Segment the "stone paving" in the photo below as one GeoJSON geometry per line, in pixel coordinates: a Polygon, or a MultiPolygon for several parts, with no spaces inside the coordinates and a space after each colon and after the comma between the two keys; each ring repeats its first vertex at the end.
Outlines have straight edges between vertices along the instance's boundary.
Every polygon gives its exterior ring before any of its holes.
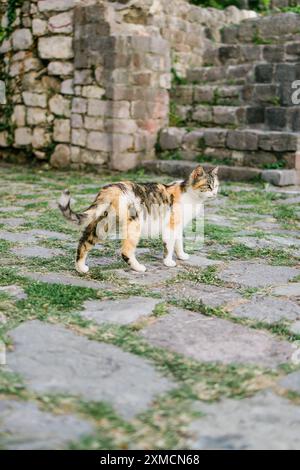
{"type": "MultiPolygon", "coordinates": [[[[79,276],[73,268],[78,230],[64,221],[55,205],[62,189],[69,188],[79,207],[87,207],[99,186],[111,181],[110,176],[1,168],[2,189],[0,204],[0,336],[6,345],[5,362],[1,342],[0,391],[0,448],[9,449],[216,449],[300,449],[300,303],[299,208],[300,188],[267,190],[260,184],[223,184],[219,197],[207,207],[204,245],[191,253],[190,259],[171,269],[162,266],[162,244],[155,240],[142,240],[137,256],[149,269],[143,274],[131,272],[119,256],[119,243],[112,241],[92,251],[89,260],[90,270],[87,276],[79,276]]],[[[165,178],[131,174],[122,178],[154,179],[168,182],[165,178]]]]}

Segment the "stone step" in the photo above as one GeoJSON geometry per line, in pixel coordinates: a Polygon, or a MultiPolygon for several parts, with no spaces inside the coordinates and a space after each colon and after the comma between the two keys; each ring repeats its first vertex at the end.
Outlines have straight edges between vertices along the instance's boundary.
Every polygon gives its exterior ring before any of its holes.
{"type": "Polygon", "coordinates": [[[241,102],[243,89],[243,86],[235,85],[178,85],[172,88],[170,95],[172,101],[178,104],[182,105],[201,104],[238,106],[241,102]]]}
{"type": "Polygon", "coordinates": [[[233,166],[244,166],[265,168],[279,164],[287,168],[297,168],[299,166],[300,137],[300,133],[267,131],[248,128],[236,130],[221,128],[199,128],[191,130],[184,128],[175,128],[170,127],[163,130],[160,135],[159,142],[161,153],[171,159],[173,154],[187,160],[199,159],[214,162],[225,162],[233,166]]]}
{"type": "Polygon", "coordinates": [[[232,25],[224,28],[222,32],[222,43],[232,44],[249,43],[259,45],[271,43],[284,43],[288,41],[300,40],[300,15],[295,13],[278,13],[280,14],[269,15],[262,17],[246,20],[236,25],[232,25]]]}
{"type": "Polygon", "coordinates": [[[221,44],[217,46],[208,47],[204,52],[203,61],[203,66],[211,66],[234,65],[249,63],[260,62],[274,63],[275,62],[295,62],[299,61],[300,55],[300,40],[298,41],[293,40],[285,43],[279,44],[221,44]]]}
{"type": "MultiPolygon", "coordinates": [[[[149,171],[159,174],[165,174],[183,179],[189,175],[198,164],[196,162],[164,160],[147,160],[142,163],[142,167],[149,171]]],[[[249,181],[254,180],[260,177],[262,173],[261,169],[241,167],[237,167],[225,165],[219,165],[219,175],[221,180],[240,181],[249,181]]],[[[201,164],[206,171],[216,166],[208,162],[203,162],[201,164]]]]}
{"type": "Polygon", "coordinates": [[[244,126],[274,131],[293,132],[300,132],[300,106],[281,106],[272,101],[274,94],[268,102],[269,90],[267,96],[262,95],[256,98],[254,94],[252,101],[253,105],[241,106],[227,106],[204,104],[176,105],[172,111],[181,125],[191,126],[216,127],[229,127],[234,128],[244,126]]]}
{"type": "MultiPolygon", "coordinates": [[[[232,166],[228,165],[219,165],[219,179],[227,181],[251,181],[259,179],[262,179],[268,183],[271,183],[277,186],[287,186],[300,184],[300,171],[294,170],[265,170],[257,168],[232,166]]],[[[164,174],[182,179],[187,177],[199,163],[194,162],[165,160],[146,160],[141,165],[141,167],[148,171],[158,174],[164,174]]],[[[205,170],[210,170],[217,165],[207,162],[202,162],[201,164],[205,170]]]]}
{"type": "Polygon", "coordinates": [[[253,81],[256,83],[270,83],[281,84],[286,83],[291,84],[295,81],[300,79],[300,62],[290,63],[276,62],[274,63],[262,62],[254,65],[253,72],[253,81]]]}
{"type": "Polygon", "coordinates": [[[189,112],[187,112],[186,120],[189,124],[205,126],[222,126],[220,127],[229,126],[236,127],[236,126],[247,123],[248,110],[247,107],[229,106],[220,106],[200,105],[196,105],[191,107],[189,112]]]}
{"type": "Polygon", "coordinates": [[[225,66],[215,66],[201,67],[188,70],[186,79],[188,83],[197,84],[209,84],[212,82],[223,84],[234,85],[242,85],[247,83],[247,78],[253,70],[254,64],[245,64],[225,66]]]}

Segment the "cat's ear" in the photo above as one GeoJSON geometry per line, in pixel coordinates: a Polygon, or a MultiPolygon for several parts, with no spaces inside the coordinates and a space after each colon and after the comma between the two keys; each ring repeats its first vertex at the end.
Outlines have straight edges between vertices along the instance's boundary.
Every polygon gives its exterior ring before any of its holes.
{"type": "Polygon", "coordinates": [[[214,176],[217,176],[218,175],[219,167],[218,166],[216,167],[213,169],[212,169],[210,173],[214,176]]]}
{"type": "Polygon", "coordinates": [[[198,165],[193,171],[190,176],[193,181],[197,180],[201,178],[205,175],[205,171],[202,166],[198,165]]]}

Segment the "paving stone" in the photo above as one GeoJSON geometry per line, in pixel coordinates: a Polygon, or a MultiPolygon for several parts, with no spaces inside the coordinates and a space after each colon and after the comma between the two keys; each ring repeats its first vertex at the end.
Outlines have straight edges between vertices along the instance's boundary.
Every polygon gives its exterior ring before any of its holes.
{"type": "Polygon", "coordinates": [[[14,233],[12,232],[0,231],[0,239],[3,239],[7,241],[15,243],[15,242],[20,243],[35,243],[36,239],[33,235],[28,234],[21,232],[14,233]]]}
{"type": "Polygon", "coordinates": [[[65,234],[61,232],[52,231],[48,230],[38,229],[33,229],[26,232],[24,233],[31,235],[32,235],[38,238],[56,239],[61,240],[66,240],[70,239],[70,236],[65,234]]]}
{"type": "Polygon", "coordinates": [[[115,270],[114,272],[118,275],[126,280],[131,284],[135,284],[149,286],[161,286],[161,284],[176,277],[176,276],[180,271],[179,267],[174,268],[170,268],[164,267],[161,260],[160,265],[150,265],[149,261],[145,263],[148,270],[144,273],[138,273],[131,270],[115,270]]]}
{"type": "Polygon", "coordinates": [[[149,342],[156,346],[163,347],[193,358],[201,362],[218,362],[226,364],[234,363],[253,364],[269,367],[273,367],[289,361],[294,350],[288,342],[275,339],[267,333],[245,327],[223,319],[205,316],[201,314],[188,311],[182,309],[172,308],[170,314],[160,318],[154,323],[142,330],[140,334],[149,342]]]}
{"type": "Polygon", "coordinates": [[[203,304],[212,307],[227,306],[234,305],[242,300],[242,296],[233,289],[200,283],[195,284],[189,281],[185,281],[169,286],[167,290],[162,294],[166,294],[167,298],[174,298],[179,300],[184,299],[194,300],[199,302],[203,302],[203,304]]]}
{"type": "Polygon", "coordinates": [[[202,450],[206,449],[233,450],[300,450],[300,407],[293,404],[288,400],[269,391],[259,393],[253,397],[240,400],[226,399],[214,404],[200,404],[199,409],[206,415],[190,425],[189,431],[192,436],[188,443],[188,448],[202,450]]]}
{"type": "Polygon", "coordinates": [[[218,260],[210,259],[205,256],[201,255],[192,254],[189,259],[181,263],[187,265],[189,265],[195,267],[204,267],[218,265],[223,264],[222,261],[218,260]]]}
{"type": "Polygon", "coordinates": [[[296,268],[281,266],[272,266],[252,261],[235,261],[237,262],[232,262],[224,268],[221,267],[221,271],[219,274],[220,279],[227,282],[232,282],[251,287],[261,287],[273,285],[279,285],[283,282],[286,282],[295,277],[300,273],[296,268]]]}
{"type": "Polygon", "coordinates": [[[267,297],[263,298],[257,297],[250,302],[240,305],[234,309],[231,313],[233,316],[252,319],[270,324],[276,323],[281,320],[295,320],[300,319],[300,307],[296,304],[288,300],[280,300],[273,297],[267,297]]]}
{"type": "Polygon", "coordinates": [[[292,283],[285,285],[283,285],[276,287],[272,290],[272,294],[279,296],[295,297],[299,297],[300,295],[300,282],[294,282],[296,283],[292,283]]]}
{"type": "Polygon", "coordinates": [[[282,200],[279,201],[280,205],[287,205],[300,204],[300,196],[297,196],[293,197],[282,200]]]}
{"type": "Polygon", "coordinates": [[[26,219],[20,218],[0,218],[0,224],[3,224],[13,228],[19,227],[20,225],[24,224],[25,220],[26,219]]]}
{"type": "Polygon", "coordinates": [[[113,300],[100,301],[102,300],[91,300],[84,302],[84,306],[85,310],[79,313],[84,317],[94,321],[99,324],[104,323],[128,324],[133,323],[142,317],[151,315],[152,311],[159,300],[145,297],[131,297],[127,299],[113,300]]]}
{"type": "Polygon", "coordinates": [[[9,207],[0,207],[0,212],[5,213],[9,213],[18,211],[22,209],[22,207],[15,206],[11,206],[9,207]]]}
{"type": "Polygon", "coordinates": [[[6,286],[1,286],[0,288],[0,292],[4,292],[14,297],[18,300],[22,300],[27,298],[27,295],[21,287],[16,285],[10,285],[6,286]]]}
{"type": "Polygon", "coordinates": [[[278,232],[279,229],[280,231],[280,225],[276,223],[275,222],[275,218],[273,222],[266,220],[262,220],[256,221],[253,225],[254,228],[260,229],[267,232],[278,232]]]}
{"type": "Polygon", "coordinates": [[[296,247],[300,247],[300,239],[288,237],[284,237],[276,236],[273,235],[268,237],[271,242],[273,242],[274,245],[280,245],[280,247],[283,246],[288,248],[293,246],[296,247]]]}
{"type": "Polygon", "coordinates": [[[290,325],[289,329],[292,334],[295,334],[300,335],[300,321],[298,321],[290,325]]]}
{"type": "Polygon", "coordinates": [[[230,228],[234,226],[233,222],[226,217],[221,216],[214,214],[207,214],[207,211],[205,211],[205,219],[207,223],[217,225],[223,227],[228,227],[230,228]]]}
{"type": "MultiPolygon", "coordinates": [[[[278,382],[280,386],[286,389],[290,390],[299,394],[300,396],[300,371],[298,370],[286,376],[278,382]]],[[[300,353],[299,356],[300,358],[300,353]]]]}
{"type": "Polygon", "coordinates": [[[266,248],[272,246],[274,246],[274,243],[273,243],[268,240],[260,238],[258,238],[250,236],[249,237],[245,236],[238,236],[240,237],[235,237],[233,240],[234,243],[239,244],[245,245],[247,247],[253,249],[257,249],[266,248]]]}
{"type": "Polygon", "coordinates": [[[96,266],[109,266],[116,262],[121,261],[121,258],[118,259],[113,257],[99,257],[91,256],[89,259],[89,264],[91,267],[96,266]]]}
{"type": "Polygon", "coordinates": [[[36,404],[31,402],[24,402],[13,400],[2,400],[0,403],[0,421],[1,447],[8,450],[44,450],[65,449],[71,441],[75,441],[93,432],[94,428],[90,423],[80,418],[70,415],[55,415],[51,413],[39,410],[36,404]]]}
{"type": "Polygon", "coordinates": [[[42,273],[24,272],[24,275],[36,281],[45,282],[51,284],[56,284],[71,285],[81,287],[96,289],[112,289],[114,286],[111,284],[78,277],[63,273],[42,273]]]}
{"type": "Polygon", "coordinates": [[[60,255],[64,255],[64,251],[54,248],[49,248],[38,246],[32,245],[34,246],[22,247],[15,247],[10,250],[15,254],[15,255],[23,257],[35,257],[47,259],[51,259],[52,258],[60,255]]]}
{"type": "Polygon", "coordinates": [[[149,407],[156,396],[170,390],[175,385],[156,371],[150,362],[140,357],[122,350],[115,346],[90,340],[71,331],[61,326],[47,324],[36,320],[24,323],[10,332],[14,345],[14,351],[7,353],[7,362],[9,369],[22,376],[27,387],[38,393],[62,393],[82,397],[87,400],[110,402],[123,417],[130,418],[149,407]]]}

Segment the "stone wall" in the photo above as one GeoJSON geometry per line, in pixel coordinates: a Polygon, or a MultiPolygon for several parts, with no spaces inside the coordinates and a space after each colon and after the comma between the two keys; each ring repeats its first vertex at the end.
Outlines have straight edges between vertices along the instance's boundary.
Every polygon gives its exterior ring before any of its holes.
{"type": "MultiPolygon", "coordinates": [[[[209,42],[219,40],[222,27],[227,24],[240,22],[244,18],[255,16],[253,12],[239,10],[231,7],[224,11],[196,7],[183,0],[174,0],[170,9],[170,2],[165,0],[133,0],[120,2],[93,0],[25,0],[17,10],[11,33],[1,46],[0,78],[7,84],[7,103],[1,106],[0,148],[2,156],[7,157],[14,150],[41,160],[49,160],[53,166],[79,168],[89,164],[97,166],[108,165],[112,168],[124,170],[135,167],[143,158],[153,158],[158,131],[168,124],[169,104],[169,92],[172,68],[183,77],[190,67],[202,65],[203,52],[209,42]]],[[[5,12],[10,0],[1,0],[2,26],[6,27],[8,20],[5,12]]]]}

